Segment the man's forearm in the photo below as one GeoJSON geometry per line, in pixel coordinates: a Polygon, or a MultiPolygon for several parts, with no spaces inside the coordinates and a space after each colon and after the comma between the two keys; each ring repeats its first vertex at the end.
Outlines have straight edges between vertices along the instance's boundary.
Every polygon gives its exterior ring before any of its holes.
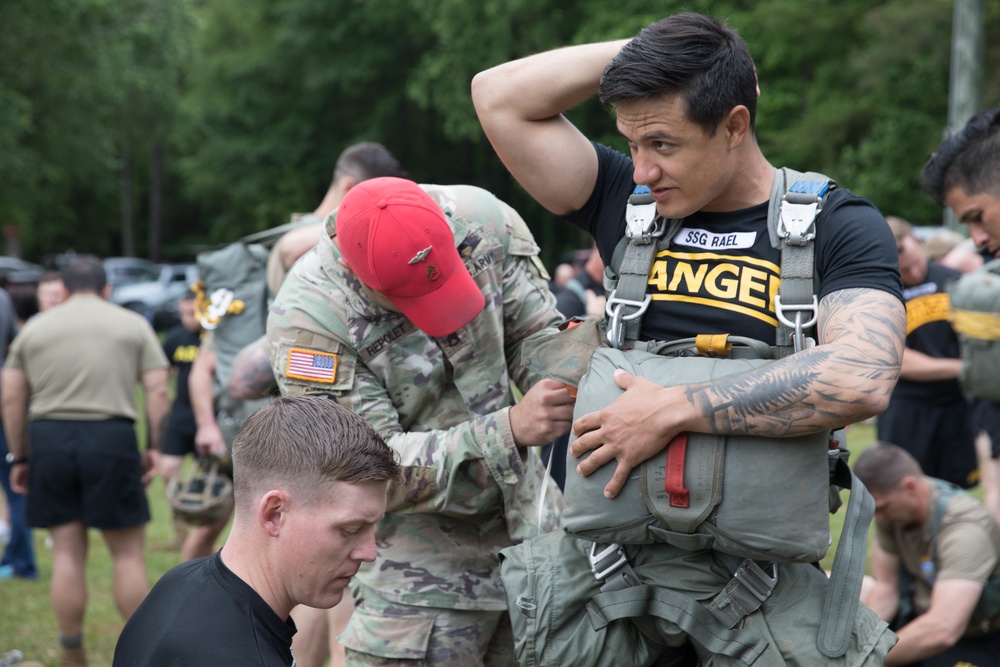
{"type": "Polygon", "coordinates": [[[29,445],[27,435],[27,419],[29,392],[23,371],[18,370],[4,369],[2,375],[3,398],[0,404],[2,408],[3,426],[7,440],[8,451],[19,458],[29,455],[29,445]]]}
{"type": "Polygon", "coordinates": [[[685,388],[687,396],[703,420],[689,430],[724,434],[737,433],[754,435],[793,436],[845,425],[870,417],[884,410],[898,377],[904,316],[902,306],[887,294],[866,290],[845,290],[823,299],[831,323],[822,334],[833,343],[814,347],[769,365],[761,371],[723,378],[685,388]],[[860,337],[831,329],[851,329],[864,332],[860,337]]]}

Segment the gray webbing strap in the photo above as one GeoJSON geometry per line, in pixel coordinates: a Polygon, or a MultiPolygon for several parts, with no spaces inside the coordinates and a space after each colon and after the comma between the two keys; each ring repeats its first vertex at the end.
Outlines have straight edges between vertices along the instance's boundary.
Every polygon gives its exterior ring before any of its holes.
{"type": "MultiPolygon", "coordinates": [[[[747,616],[756,611],[771,594],[778,581],[778,569],[775,563],[758,563],[751,559],[743,559],[735,569],[733,577],[722,590],[708,603],[707,608],[717,620],[727,628],[734,628],[747,616]]],[[[730,559],[723,554],[715,555],[724,564],[730,559]]]]}
{"type": "Polygon", "coordinates": [[[843,527],[835,554],[832,570],[823,608],[823,612],[818,635],[818,647],[823,654],[832,658],[843,656],[848,649],[858,606],[866,559],[868,530],[875,508],[875,503],[871,495],[851,470],[851,490],[843,527]]]}
{"type": "MultiPolygon", "coordinates": [[[[642,581],[630,565],[628,555],[620,544],[603,544],[593,543],[587,553],[591,571],[596,579],[601,583],[601,592],[612,592],[642,585],[642,581]]],[[[632,621],[641,632],[652,641],[662,644],[662,639],[656,630],[654,622],[650,618],[642,616],[632,617],[632,621]]]]}
{"type": "Polygon", "coordinates": [[[615,591],[603,592],[593,597],[587,605],[588,618],[596,631],[613,621],[625,618],[633,619],[653,616],[672,623],[688,634],[692,641],[710,653],[728,656],[739,660],[746,665],[752,665],[767,647],[767,640],[745,629],[732,629],[723,627],[707,609],[693,598],[658,586],[643,585],[615,591]]]}
{"type": "Polygon", "coordinates": [[[779,323],[776,334],[776,345],[787,352],[800,351],[815,344],[815,340],[806,338],[805,331],[814,327],[818,314],[818,301],[815,291],[815,221],[823,205],[827,192],[836,185],[826,176],[812,172],[803,174],[787,169],[776,169],[769,205],[768,228],[771,244],[781,250],[781,278],[778,294],[775,299],[775,311],[779,323]]]}
{"type": "MultiPolygon", "coordinates": [[[[650,195],[648,188],[639,185],[630,197],[626,211],[626,233],[623,240],[626,244],[618,266],[606,273],[606,286],[607,290],[606,313],[608,319],[607,334],[609,344],[617,349],[630,349],[639,338],[642,318],[650,301],[647,289],[649,274],[657,251],[661,242],[668,243],[682,225],[682,220],[666,220],[657,215],[655,202],[650,195]],[[616,281],[609,285],[607,279],[616,269],[616,281]]],[[[615,257],[619,253],[616,247],[615,257]]]]}

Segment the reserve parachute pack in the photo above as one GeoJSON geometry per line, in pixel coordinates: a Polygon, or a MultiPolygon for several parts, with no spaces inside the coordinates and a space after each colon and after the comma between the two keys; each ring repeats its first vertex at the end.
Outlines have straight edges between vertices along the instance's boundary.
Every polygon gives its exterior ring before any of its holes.
{"type": "Polygon", "coordinates": [[[194,288],[196,296],[195,312],[204,330],[210,332],[216,357],[214,388],[218,423],[229,446],[243,422],[251,413],[267,404],[267,398],[239,401],[227,394],[226,385],[236,355],[246,346],[256,341],[265,334],[269,304],[273,296],[268,286],[267,273],[270,249],[284,233],[306,222],[316,222],[305,216],[283,225],[250,235],[216,249],[197,254],[199,279],[194,288]]]}
{"type": "MultiPolygon", "coordinates": [[[[574,651],[579,665],[627,667],[651,664],[658,650],[691,639],[704,665],[877,664],[892,642],[885,623],[857,610],[874,501],[850,470],[842,435],[823,432],[789,439],[682,433],[660,454],[637,467],[615,499],[606,499],[602,493],[616,467],[609,463],[587,477],[568,473],[564,488],[563,533],[501,551],[501,576],[508,594],[521,665],[549,664],[564,651],[574,651]],[[780,645],[790,641],[802,646],[801,663],[774,657],[776,638],[749,629],[771,614],[764,604],[779,585],[779,562],[815,563],[824,557],[830,545],[829,513],[839,507],[839,488],[852,489],[830,582],[802,587],[818,598],[816,623],[781,628],[780,645]],[[576,558],[598,593],[574,609],[568,593],[544,600],[543,582],[531,568],[543,568],[541,551],[565,551],[563,566],[572,567],[572,554],[583,549],[584,559],[576,558]],[[699,587],[697,572],[682,567],[659,573],[652,566],[636,567],[646,550],[676,554],[664,560],[683,562],[684,554],[713,559],[733,578],[720,590],[685,596],[699,587]],[[591,643],[641,644],[616,658],[591,643]],[[589,649],[593,649],[594,660],[579,662],[589,649]],[[632,624],[613,623],[630,617],[632,624]]],[[[775,344],[724,335],[709,335],[668,343],[639,341],[641,318],[651,300],[645,289],[655,253],[668,243],[682,223],[657,217],[652,197],[640,190],[629,199],[626,234],[606,272],[607,317],[600,323],[591,319],[537,344],[525,354],[527,366],[578,388],[573,419],[608,406],[622,393],[612,378],[617,367],[665,386],[696,383],[751,370],[812,346],[819,305],[814,288],[814,246],[816,218],[835,183],[821,174],[776,170],[767,218],[771,245],[781,249],[781,283],[774,301],[778,323],[775,344]]],[[[574,471],[577,461],[568,454],[567,471],[574,471]]]]}
{"type": "Polygon", "coordinates": [[[988,262],[979,270],[964,274],[948,287],[951,307],[949,318],[960,340],[963,364],[959,380],[964,392],[971,396],[1000,403],[1000,258],[988,262]]]}

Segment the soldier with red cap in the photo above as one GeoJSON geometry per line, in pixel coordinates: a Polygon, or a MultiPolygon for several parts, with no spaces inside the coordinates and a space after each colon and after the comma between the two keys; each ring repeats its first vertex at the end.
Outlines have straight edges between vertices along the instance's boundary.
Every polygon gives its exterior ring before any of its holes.
{"type": "Polygon", "coordinates": [[[569,431],[573,404],[564,384],[538,378],[520,361],[522,344],[534,335],[547,335],[561,321],[530,231],[516,211],[486,191],[472,186],[419,185],[409,180],[385,177],[359,183],[346,195],[318,245],[292,268],[272,306],[268,324],[269,356],[283,394],[323,394],[362,415],[397,453],[403,467],[403,482],[392,491],[386,516],[377,528],[378,558],[359,573],[353,585],[357,610],[342,638],[350,665],[430,664],[452,666],[514,664],[514,644],[496,554],[503,548],[556,526],[561,499],[557,488],[548,484],[536,448],[569,431]],[[524,395],[516,402],[514,387],[524,395]]]}

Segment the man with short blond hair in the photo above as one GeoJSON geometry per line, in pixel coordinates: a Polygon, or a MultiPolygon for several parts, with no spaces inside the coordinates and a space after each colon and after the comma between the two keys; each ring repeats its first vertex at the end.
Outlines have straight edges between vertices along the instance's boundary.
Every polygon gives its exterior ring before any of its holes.
{"type": "Polygon", "coordinates": [[[280,398],[249,416],[233,442],[234,525],[221,552],[182,564],[165,574],[123,629],[115,651],[115,667],[147,665],[229,665],[294,666],[291,645],[296,626],[289,616],[293,606],[302,605],[325,609],[337,605],[360,566],[376,558],[375,526],[384,514],[388,487],[400,474],[393,452],[365,421],[352,412],[323,397],[280,398]]]}

